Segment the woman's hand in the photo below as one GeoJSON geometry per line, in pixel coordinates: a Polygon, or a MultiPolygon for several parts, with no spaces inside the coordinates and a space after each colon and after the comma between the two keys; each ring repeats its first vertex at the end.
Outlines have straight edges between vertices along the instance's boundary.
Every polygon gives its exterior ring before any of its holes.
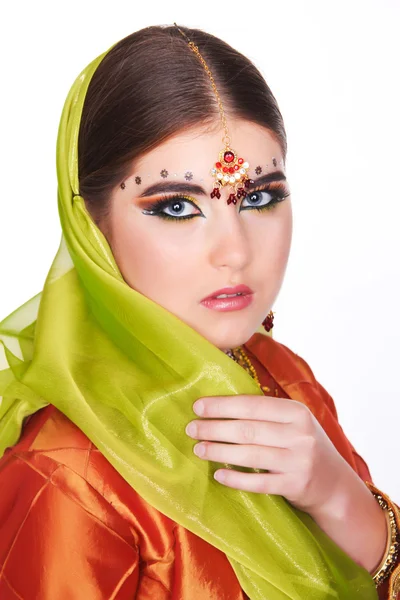
{"type": "Polygon", "coordinates": [[[227,486],[251,492],[282,495],[296,507],[310,513],[331,501],[341,482],[345,481],[352,469],[339,453],[315,417],[305,404],[289,399],[254,395],[239,395],[235,396],[202,398],[193,404],[194,413],[204,418],[190,423],[186,430],[188,435],[202,441],[194,447],[194,452],[202,459],[259,469],[268,470],[268,473],[243,473],[236,470],[220,469],[214,474],[217,480],[227,486]]]}
{"type": "Polygon", "coordinates": [[[363,481],[339,453],[307,406],[295,400],[254,395],[239,395],[234,396],[202,398],[194,403],[194,412],[204,418],[190,422],[185,432],[195,439],[204,440],[195,446],[194,452],[203,459],[229,464],[268,470],[268,473],[244,473],[235,470],[220,469],[215,472],[215,479],[230,487],[257,493],[282,495],[294,506],[310,514],[320,527],[354,560],[372,573],[382,559],[386,543],[387,533],[386,516],[363,481]]]}

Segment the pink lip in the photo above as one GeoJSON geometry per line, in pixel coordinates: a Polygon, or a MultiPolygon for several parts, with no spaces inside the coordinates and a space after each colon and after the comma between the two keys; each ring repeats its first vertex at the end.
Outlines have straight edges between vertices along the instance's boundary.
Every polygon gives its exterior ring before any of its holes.
{"type": "Polygon", "coordinates": [[[247,285],[237,285],[239,286],[224,288],[214,292],[209,296],[205,298],[200,303],[207,308],[223,312],[238,310],[245,308],[250,305],[253,300],[253,292],[247,285]],[[243,295],[227,298],[217,298],[215,297],[221,294],[235,294],[240,293],[243,295]]]}
{"type": "Polygon", "coordinates": [[[242,295],[229,298],[206,298],[200,303],[207,308],[210,309],[222,312],[226,312],[231,311],[240,310],[245,308],[251,304],[253,300],[253,294],[246,294],[242,295]]]}
{"type": "MultiPolygon", "coordinates": [[[[204,302],[205,300],[214,299],[221,294],[232,294],[241,293],[244,295],[248,295],[253,294],[253,290],[251,290],[248,286],[244,285],[239,285],[237,286],[224,288],[216,291],[204,298],[201,302],[204,302]]],[[[218,299],[221,300],[231,300],[227,298],[228,299],[218,299]]]]}

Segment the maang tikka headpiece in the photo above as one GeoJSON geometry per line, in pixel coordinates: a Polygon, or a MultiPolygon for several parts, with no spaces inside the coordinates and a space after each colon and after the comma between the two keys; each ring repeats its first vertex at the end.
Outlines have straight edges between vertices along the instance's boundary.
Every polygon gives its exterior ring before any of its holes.
{"type": "Polygon", "coordinates": [[[249,168],[249,163],[239,156],[236,151],[231,148],[231,143],[225,115],[221,100],[212,74],[207,64],[201,54],[198,48],[178,26],[174,23],[178,30],[186,39],[190,48],[197,56],[204,68],[210,80],[212,88],[216,97],[220,114],[224,135],[222,139],[224,147],[219,153],[219,157],[211,170],[215,182],[214,187],[210,195],[211,199],[215,197],[219,199],[221,197],[220,188],[230,184],[232,192],[229,196],[227,204],[236,204],[241,197],[245,197],[247,193],[245,189],[249,187],[254,182],[248,177],[247,172],[249,168]]]}

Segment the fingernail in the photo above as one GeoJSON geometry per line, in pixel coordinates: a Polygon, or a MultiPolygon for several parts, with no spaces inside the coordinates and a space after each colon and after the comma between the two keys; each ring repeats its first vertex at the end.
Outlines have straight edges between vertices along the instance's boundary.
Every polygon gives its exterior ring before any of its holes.
{"type": "Polygon", "coordinates": [[[225,473],[221,472],[222,471],[218,471],[214,473],[214,478],[218,481],[222,483],[225,481],[226,477],[225,473]]]}
{"type": "Polygon", "coordinates": [[[204,411],[204,402],[200,400],[199,400],[195,402],[193,406],[193,411],[198,415],[203,415],[204,411]]]}
{"type": "Polygon", "coordinates": [[[190,436],[195,436],[197,431],[197,427],[195,423],[193,422],[192,422],[188,424],[185,431],[190,436]]]}
{"type": "Polygon", "coordinates": [[[203,444],[196,444],[193,449],[194,452],[197,456],[202,457],[205,455],[205,448],[203,444]]]}

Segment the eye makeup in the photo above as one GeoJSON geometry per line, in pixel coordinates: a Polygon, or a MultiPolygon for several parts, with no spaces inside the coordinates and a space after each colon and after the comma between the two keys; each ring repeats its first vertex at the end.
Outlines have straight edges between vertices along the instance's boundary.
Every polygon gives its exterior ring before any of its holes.
{"type": "Polygon", "coordinates": [[[181,221],[185,221],[193,218],[196,216],[205,216],[201,212],[180,217],[167,214],[163,210],[168,207],[174,207],[181,206],[186,203],[192,205],[200,210],[194,198],[181,194],[175,194],[177,195],[169,196],[163,195],[162,197],[147,205],[146,209],[142,211],[145,216],[156,216],[166,220],[181,221]]]}
{"type": "MultiPolygon", "coordinates": [[[[180,194],[170,196],[164,195],[160,198],[148,204],[142,212],[147,216],[156,216],[165,220],[180,221],[186,221],[198,216],[204,217],[196,201],[193,197],[180,194]],[[185,204],[195,206],[200,212],[182,216],[169,214],[163,211],[166,208],[172,209],[173,207],[182,209],[185,204]]],[[[285,183],[277,183],[256,187],[248,191],[247,195],[242,199],[241,207],[245,201],[253,201],[262,199],[263,193],[267,193],[272,199],[266,204],[245,206],[242,210],[255,210],[262,212],[273,209],[287,197],[291,194],[288,187],[285,183]]]]}

